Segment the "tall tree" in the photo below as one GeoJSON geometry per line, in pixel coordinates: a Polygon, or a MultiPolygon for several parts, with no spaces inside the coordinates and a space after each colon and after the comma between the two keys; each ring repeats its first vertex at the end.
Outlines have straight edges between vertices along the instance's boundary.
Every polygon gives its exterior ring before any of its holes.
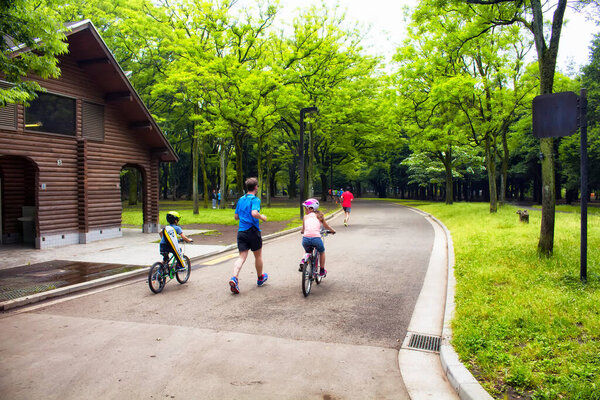
{"type": "MultiPolygon", "coordinates": [[[[446,192],[448,204],[452,201],[452,177],[451,164],[453,146],[466,143],[465,134],[469,132],[470,140],[484,150],[490,197],[490,212],[497,212],[498,198],[503,199],[505,195],[498,196],[497,184],[496,161],[501,140],[504,154],[508,155],[508,148],[505,144],[506,131],[516,117],[516,111],[524,106],[524,100],[531,87],[524,86],[520,79],[523,73],[523,60],[529,45],[520,39],[519,27],[495,27],[482,36],[479,25],[467,23],[473,19],[473,9],[464,3],[454,5],[424,0],[415,10],[409,34],[411,44],[398,54],[397,60],[402,61],[400,73],[406,88],[403,92],[414,110],[409,110],[420,131],[412,147],[419,146],[428,151],[437,151],[441,161],[446,167],[446,192]]],[[[506,179],[503,173],[502,183],[506,179]]]]}
{"type": "MultiPolygon", "coordinates": [[[[479,21],[484,32],[494,26],[520,23],[533,34],[537,54],[540,79],[540,94],[549,94],[553,92],[554,79],[560,39],[568,0],[558,0],[555,7],[547,8],[547,12],[553,11],[549,27],[544,15],[544,3],[540,0],[519,1],[497,0],[466,0],[473,5],[480,5],[491,6],[491,12],[479,21]]],[[[555,189],[555,174],[554,143],[553,138],[541,138],[540,143],[542,158],[542,215],[538,248],[539,253],[546,256],[551,256],[553,252],[556,196],[555,189]]],[[[591,0],[573,2],[580,6],[592,3],[597,6],[598,2],[591,0]]]]}

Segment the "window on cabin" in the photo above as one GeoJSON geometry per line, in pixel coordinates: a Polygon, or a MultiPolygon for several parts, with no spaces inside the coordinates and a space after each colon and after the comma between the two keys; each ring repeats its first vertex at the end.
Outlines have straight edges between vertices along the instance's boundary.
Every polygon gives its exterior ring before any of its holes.
{"type": "Polygon", "coordinates": [[[75,99],[48,93],[39,93],[37,98],[30,103],[25,112],[25,129],[29,131],[41,132],[75,136],[76,130],[75,117],[76,119],[75,103],[75,99]]]}
{"type": "Polygon", "coordinates": [[[89,139],[103,141],[104,139],[104,106],[87,102],[83,102],[82,117],[82,136],[89,139]]]}
{"type": "MultiPolygon", "coordinates": [[[[0,108],[0,129],[5,129],[16,130],[17,126],[17,108],[16,104],[8,104],[5,106],[0,108]]],[[[10,89],[13,85],[9,83],[4,81],[0,81],[0,89],[10,89]]]]}

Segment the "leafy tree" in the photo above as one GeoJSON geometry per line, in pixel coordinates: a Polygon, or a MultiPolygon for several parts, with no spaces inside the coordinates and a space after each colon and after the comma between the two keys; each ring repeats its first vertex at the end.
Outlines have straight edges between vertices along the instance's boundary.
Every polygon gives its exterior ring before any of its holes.
{"type": "Polygon", "coordinates": [[[0,86],[0,107],[13,103],[26,103],[36,98],[36,92],[44,91],[37,82],[22,80],[29,74],[33,74],[45,79],[50,77],[58,78],[60,74],[57,56],[67,52],[67,45],[65,41],[65,29],[61,16],[53,9],[61,2],[50,0],[0,0],[0,41],[1,45],[0,64],[0,77],[10,83],[9,87],[0,86]]]}
{"type": "Polygon", "coordinates": [[[464,22],[473,19],[473,9],[464,3],[451,5],[446,2],[422,1],[413,14],[408,45],[399,52],[396,59],[401,62],[400,75],[402,79],[401,93],[406,97],[405,113],[413,121],[411,145],[415,151],[427,151],[436,154],[446,169],[446,203],[452,203],[452,152],[454,147],[465,144],[468,140],[484,149],[490,196],[490,212],[496,212],[498,197],[504,201],[504,185],[501,195],[497,195],[496,159],[498,154],[505,154],[502,172],[502,184],[506,181],[508,150],[506,143],[506,134],[519,108],[523,107],[526,96],[533,87],[522,84],[523,60],[529,45],[520,39],[519,29],[514,27],[496,27],[479,36],[474,35],[473,25],[464,22]]]}
{"type": "MultiPolygon", "coordinates": [[[[521,24],[532,33],[537,54],[540,79],[540,94],[549,94],[553,92],[554,79],[560,39],[567,2],[567,0],[558,0],[556,6],[545,11],[554,10],[549,27],[544,15],[544,5],[542,0],[518,1],[496,0],[467,0],[468,4],[489,6],[489,13],[479,20],[482,33],[494,26],[513,24],[521,24]]],[[[555,172],[554,143],[553,138],[541,138],[540,143],[542,156],[542,216],[538,246],[538,253],[549,257],[553,251],[556,195],[555,190],[555,172]]],[[[598,6],[598,2],[590,0],[575,2],[577,6],[592,4],[598,6]]],[[[474,12],[481,9],[474,7],[474,12]]]]}
{"type": "MultiPolygon", "coordinates": [[[[282,38],[276,48],[278,60],[278,71],[283,77],[283,85],[292,85],[298,88],[293,105],[297,108],[290,108],[288,112],[283,112],[282,117],[287,124],[298,123],[296,116],[301,108],[309,106],[317,106],[320,111],[319,123],[307,131],[308,150],[306,154],[307,171],[305,188],[313,188],[314,173],[321,173],[322,194],[327,192],[326,178],[327,166],[332,163],[333,148],[338,155],[344,154],[342,146],[351,145],[353,141],[343,141],[348,136],[340,137],[339,125],[333,126],[329,123],[334,120],[339,124],[362,99],[363,106],[366,98],[360,96],[365,90],[360,90],[352,94],[347,91],[351,82],[360,81],[371,74],[376,64],[376,60],[362,55],[360,51],[360,36],[358,30],[344,27],[344,16],[325,8],[310,7],[294,20],[294,33],[290,39],[282,38]]],[[[347,119],[353,123],[359,123],[357,118],[347,119]]]]}
{"type": "MultiPolygon", "coordinates": [[[[590,47],[590,63],[582,68],[581,86],[587,89],[588,103],[588,184],[591,192],[600,190],[600,34],[596,34],[590,47]]],[[[580,143],[580,137],[579,133],[562,139],[560,146],[560,160],[563,166],[562,175],[566,177],[568,200],[573,200],[574,196],[568,193],[577,193],[580,185],[580,156],[581,152],[580,143]]]]}

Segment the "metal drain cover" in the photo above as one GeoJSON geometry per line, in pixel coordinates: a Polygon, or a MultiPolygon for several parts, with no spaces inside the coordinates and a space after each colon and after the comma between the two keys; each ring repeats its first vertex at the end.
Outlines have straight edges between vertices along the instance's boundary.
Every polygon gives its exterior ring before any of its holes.
{"type": "Polygon", "coordinates": [[[437,336],[433,336],[412,333],[410,338],[409,343],[407,347],[413,349],[435,352],[439,352],[441,344],[441,337],[437,336]]]}

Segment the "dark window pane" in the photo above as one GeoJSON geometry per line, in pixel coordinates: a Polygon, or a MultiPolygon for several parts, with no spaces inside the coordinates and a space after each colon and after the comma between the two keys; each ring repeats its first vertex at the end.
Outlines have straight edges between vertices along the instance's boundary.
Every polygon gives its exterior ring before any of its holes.
{"type": "Polygon", "coordinates": [[[55,133],[75,136],[75,100],[61,96],[45,93],[40,93],[37,99],[33,100],[30,105],[26,110],[26,130],[42,132],[55,133]]]}

